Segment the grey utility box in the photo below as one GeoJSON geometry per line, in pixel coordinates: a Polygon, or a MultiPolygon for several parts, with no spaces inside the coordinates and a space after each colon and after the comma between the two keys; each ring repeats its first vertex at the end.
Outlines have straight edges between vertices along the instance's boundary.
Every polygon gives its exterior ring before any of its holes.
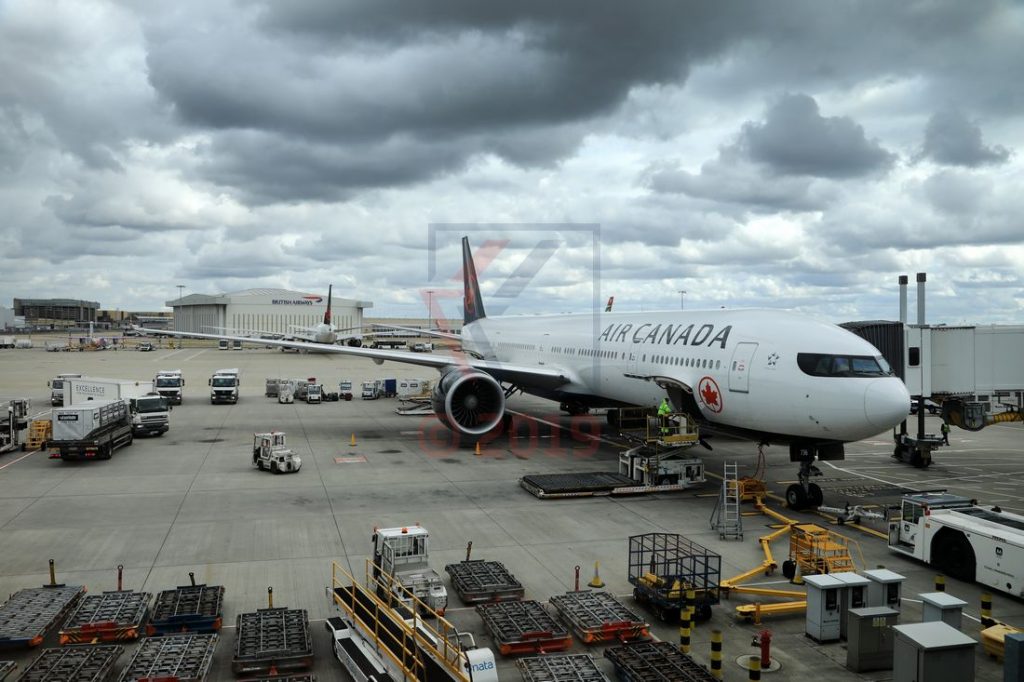
{"type": "Polygon", "coordinates": [[[864,576],[870,581],[868,588],[868,606],[886,606],[900,611],[902,583],[906,580],[904,576],[887,569],[875,569],[862,572],[864,576]]]}
{"type": "Polygon", "coordinates": [[[806,624],[805,634],[820,643],[840,640],[840,601],[842,582],[828,574],[804,576],[807,595],[806,624]]]}
{"type": "Polygon", "coordinates": [[[868,607],[867,596],[868,587],[870,580],[854,572],[839,572],[828,574],[844,583],[840,595],[840,637],[848,640],[848,610],[868,607]]]}
{"type": "Polygon", "coordinates": [[[888,607],[865,607],[848,610],[848,627],[847,668],[856,673],[879,670],[889,670],[893,668],[893,660],[895,633],[892,629],[898,622],[899,612],[888,607]]]}
{"type": "Polygon", "coordinates": [[[1018,682],[1024,679],[1024,633],[1013,633],[1005,635],[1004,642],[1004,682],[1018,682]]]}
{"type": "Polygon", "coordinates": [[[893,626],[895,635],[893,682],[975,682],[975,640],[944,622],[928,622],[893,626]]]}
{"type": "Polygon", "coordinates": [[[923,612],[922,622],[929,622],[940,621],[961,630],[962,608],[968,604],[963,600],[944,592],[921,593],[918,597],[922,600],[923,612]]]}

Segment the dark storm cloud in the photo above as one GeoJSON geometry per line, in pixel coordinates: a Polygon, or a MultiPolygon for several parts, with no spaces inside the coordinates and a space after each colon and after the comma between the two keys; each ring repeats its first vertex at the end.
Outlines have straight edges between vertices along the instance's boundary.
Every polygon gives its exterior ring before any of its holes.
{"type": "Polygon", "coordinates": [[[972,167],[1004,163],[1010,158],[1010,151],[1001,145],[987,146],[983,143],[981,128],[976,123],[969,120],[961,110],[945,110],[932,115],[925,130],[925,137],[921,155],[942,164],[972,167]]]}
{"type": "Polygon", "coordinates": [[[777,174],[831,178],[847,178],[863,176],[890,167],[895,156],[882,148],[877,141],[867,139],[863,127],[848,117],[825,117],[820,114],[818,105],[814,98],[804,94],[786,94],[768,109],[764,123],[744,123],[738,144],[741,153],[753,161],[765,164],[777,174]]]}

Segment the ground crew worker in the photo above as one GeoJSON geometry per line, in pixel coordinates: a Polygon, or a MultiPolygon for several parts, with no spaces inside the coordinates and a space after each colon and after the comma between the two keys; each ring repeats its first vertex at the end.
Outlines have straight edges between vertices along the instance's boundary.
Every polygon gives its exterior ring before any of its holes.
{"type": "Polygon", "coordinates": [[[658,414],[661,425],[661,434],[666,436],[669,432],[668,425],[668,417],[671,412],[671,408],[667,402],[667,398],[663,398],[662,402],[658,409],[658,414]]]}
{"type": "Polygon", "coordinates": [[[940,428],[943,439],[944,445],[949,445],[949,435],[950,429],[949,424],[944,420],[940,428]]]}

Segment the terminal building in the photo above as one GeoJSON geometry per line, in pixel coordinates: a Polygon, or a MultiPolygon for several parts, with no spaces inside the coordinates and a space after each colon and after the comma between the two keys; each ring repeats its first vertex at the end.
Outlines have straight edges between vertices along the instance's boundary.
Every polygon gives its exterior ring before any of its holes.
{"type": "Polygon", "coordinates": [[[95,323],[100,306],[99,302],[69,299],[33,299],[13,298],[14,315],[25,319],[25,324],[41,328],[61,329],[72,327],[86,327],[91,323],[95,323]]]}
{"type": "MultiPolygon", "coordinates": [[[[313,327],[323,322],[328,303],[327,296],[280,289],[258,288],[216,295],[194,294],[165,302],[174,312],[174,330],[195,333],[235,333],[239,334],[262,333],[287,335],[296,327],[313,327]]],[[[363,326],[363,310],[372,307],[372,302],[334,297],[332,303],[332,324],[340,330],[363,326]]]]}

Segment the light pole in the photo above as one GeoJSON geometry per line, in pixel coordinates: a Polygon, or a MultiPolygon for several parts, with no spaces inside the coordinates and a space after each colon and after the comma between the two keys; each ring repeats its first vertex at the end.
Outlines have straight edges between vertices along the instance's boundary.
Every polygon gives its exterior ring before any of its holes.
{"type": "Polygon", "coordinates": [[[678,293],[680,293],[681,297],[681,310],[685,309],[685,298],[686,290],[679,290],[678,293]]]}
{"type": "Polygon", "coordinates": [[[427,297],[428,309],[427,322],[428,330],[432,330],[432,296],[435,290],[426,290],[427,297]]]}
{"type": "Polygon", "coordinates": [[[176,285],[179,291],[179,301],[180,301],[183,295],[183,290],[185,287],[185,285],[179,285],[176,285]]]}

